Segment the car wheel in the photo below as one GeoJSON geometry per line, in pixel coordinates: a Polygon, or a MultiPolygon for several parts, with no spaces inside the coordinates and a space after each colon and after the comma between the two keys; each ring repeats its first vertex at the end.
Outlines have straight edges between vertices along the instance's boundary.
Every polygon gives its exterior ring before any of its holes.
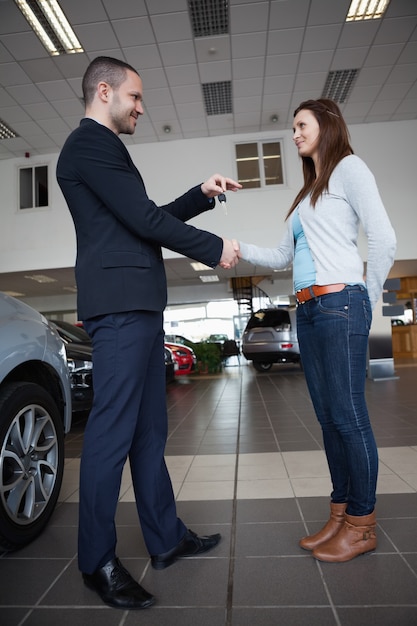
{"type": "Polygon", "coordinates": [[[45,527],[54,509],[59,493],[62,481],[64,462],[64,431],[59,412],[51,396],[39,385],[31,383],[11,383],[4,388],[0,394],[0,544],[3,549],[12,550],[22,547],[34,539],[45,527]]]}
{"type": "Polygon", "coordinates": [[[270,370],[272,366],[272,363],[260,362],[255,362],[254,360],[253,364],[254,368],[259,372],[265,372],[270,370]]]}

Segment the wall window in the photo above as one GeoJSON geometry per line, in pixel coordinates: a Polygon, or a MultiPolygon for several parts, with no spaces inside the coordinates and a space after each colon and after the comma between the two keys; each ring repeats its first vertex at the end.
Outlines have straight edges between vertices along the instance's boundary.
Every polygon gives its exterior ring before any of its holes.
{"type": "Polygon", "coordinates": [[[236,153],[237,173],[238,181],[243,185],[245,189],[252,188],[257,188],[266,186],[284,184],[283,173],[281,142],[260,142],[236,144],[236,153]]]}
{"type": "Polygon", "coordinates": [[[44,165],[45,166],[25,167],[19,169],[19,209],[25,209],[39,207],[44,207],[48,206],[48,166],[44,165]]]}

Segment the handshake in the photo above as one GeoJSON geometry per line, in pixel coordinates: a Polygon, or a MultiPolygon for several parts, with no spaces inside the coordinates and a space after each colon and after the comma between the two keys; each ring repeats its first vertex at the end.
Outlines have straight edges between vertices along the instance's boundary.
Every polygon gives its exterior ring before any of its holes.
{"type": "MultiPolygon", "coordinates": [[[[208,198],[212,198],[218,196],[226,191],[231,191],[236,192],[237,190],[242,188],[242,185],[232,179],[217,173],[213,175],[201,185],[201,190],[208,198]]],[[[223,238],[223,249],[219,264],[223,269],[230,269],[234,267],[238,264],[240,256],[240,249],[238,241],[223,238]]]]}
{"type": "Polygon", "coordinates": [[[234,267],[238,264],[240,257],[241,259],[240,252],[239,242],[234,239],[231,240],[223,238],[223,250],[219,264],[223,269],[230,269],[234,267]]]}

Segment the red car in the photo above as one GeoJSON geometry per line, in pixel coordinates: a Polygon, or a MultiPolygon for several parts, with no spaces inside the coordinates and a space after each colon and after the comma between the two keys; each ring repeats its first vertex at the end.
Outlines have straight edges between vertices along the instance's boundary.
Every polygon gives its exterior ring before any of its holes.
{"type": "Polygon", "coordinates": [[[190,374],[194,370],[196,366],[196,357],[192,349],[184,345],[170,342],[165,342],[165,345],[172,351],[174,358],[178,364],[178,368],[176,369],[175,374],[177,376],[190,374]]]}

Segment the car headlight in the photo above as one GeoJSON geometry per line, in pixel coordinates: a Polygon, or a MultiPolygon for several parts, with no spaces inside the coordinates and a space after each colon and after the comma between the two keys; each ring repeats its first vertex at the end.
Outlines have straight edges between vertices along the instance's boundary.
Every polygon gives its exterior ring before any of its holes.
{"type": "Polygon", "coordinates": [[[67,360],[69,372],[72,374],[81,370],[91,370],[92,368],[92,361],[80,360],[69,357],[67,360]]]}
{"type": "Polygon", "coordinates": [[[70,357],[68,360],[68,366],[70,378],[71,387],[72,389],[87,388],[92,388],[92,361],[88,361],[84,360],[74,359],[70,357]]]}

